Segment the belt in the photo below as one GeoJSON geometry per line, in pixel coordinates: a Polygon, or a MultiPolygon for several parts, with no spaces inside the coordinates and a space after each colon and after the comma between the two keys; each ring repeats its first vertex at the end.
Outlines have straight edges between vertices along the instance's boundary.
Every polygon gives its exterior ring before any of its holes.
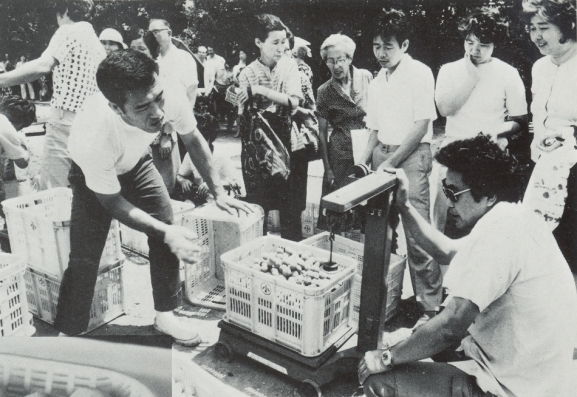
{"type": "MultiPolygon", "coordinates": [[[[388,153],[396,151],[400,146],[401,145],[390,145],[379,142],[379,146],[383,151],[388,153]]],[[[430,149],[430,143],[420,143],[416,148],[415,150],[421,150],[430,149]]]]}

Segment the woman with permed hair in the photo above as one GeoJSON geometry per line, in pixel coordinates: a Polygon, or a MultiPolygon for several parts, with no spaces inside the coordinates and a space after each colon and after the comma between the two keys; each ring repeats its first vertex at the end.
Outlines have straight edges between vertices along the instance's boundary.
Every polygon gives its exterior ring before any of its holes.
{"type": "MultiPolygon", "coordinates": [[[[317,113],[319,121],[320,143],[321,158],[324,165],[323,196],[346,185],[348,171],[354,165],[351,130],[366,129],[365,123],[368,89],[369,84],[372,80],[372,74],[364,69],[358,69],[352,65],[356,45],[354,41],[346,35],[338,34],[333,34],[326,39],[321,46],[320,54],[323,61],[331,72],[331,78],[318,88],[317,95],[317,113]],[[329,140],[328,131],[329,123],[333,129],[329,140]]],[[[328,229],[325,218],[321,215],[319,219],[319,228],[328,229]]]]}
{"type": "MultiPolygon", "coordinates": [[[[527,107],[524,85],[516,68],[492,56],[495,47],[501,45],[507,37],[507,23],[495,9],[484,7],[473,11],[460,21],[458,28],[464,40],[464,57],[460,60],[443,65],[439,72],[436,85],[435,98],[440,114],[446,117],[445,137],[441,145],[443,147],[452,142],[473,137],[480,132],[492,136],[504,150],[508,144],[507,137],[525,130],[527,123],[527,107]]],[[[444,231],[447,219],[447,208],[446,201],[439,186],[434,204],[433,221],[438,230],[444,231]]],[[[441,167],[438,180],[443,180],[447,168],[441,167]]]]}
{"type": "Polygon", "coordinates": [[[550,226],[559,245],[577,280],[577,190],[577,151],[575,147],[575,134],[577,123],[577,47],[576,20],[577,0],[523,0],[523,15],[530,38],[544,56],[535,63],[532,70],[532,95],[531,112],[533,117],[534,135],[531,147],[533,160],[537,162],[523,201],[530,206],[544,218],[550,226]]]}

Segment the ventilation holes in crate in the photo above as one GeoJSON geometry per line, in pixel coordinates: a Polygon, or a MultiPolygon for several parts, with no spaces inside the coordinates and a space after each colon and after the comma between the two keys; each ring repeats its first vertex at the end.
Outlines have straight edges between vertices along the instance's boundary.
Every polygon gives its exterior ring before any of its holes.
{"type": "Polygon", "coordinates": [[[296,323],[293,321],[277,315],[276,320],[277,331],[291,336],[296,338],[300,340],[302,333],[302,327],[300,323],[296,323]]]}

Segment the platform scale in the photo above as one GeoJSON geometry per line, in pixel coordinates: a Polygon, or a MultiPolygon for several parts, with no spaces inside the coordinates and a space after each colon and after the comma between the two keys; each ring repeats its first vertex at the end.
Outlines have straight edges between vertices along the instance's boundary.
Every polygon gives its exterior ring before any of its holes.
{"type": "Polygon", "coordinates": [[[305,357],[277,343],[270,341],[240,327],[222,320],[218,323],[221,330],[219,340],[215,346],[216,357],[227,362],[231,361],[236,353],[260,362],[293,379],[302,382],[294,394],[304,396],[322,396],[321,387],[344,374],[356,373],[358,363],[366,351],[377,349],[380,335],[380,319],[385,317],[386,309],[387,286],[385,281],[388,273],[393,233],[389,216],[392,205],[392,193],[396,184],[395,176],[384,172],[370,174],[322,198],[322,206],[327,209],[330,221],[338,225],[338,220],[346,216],[349,211],[366,202],[367,208],[365,239],[357,346],[349,349],[339,350],[355,333],[355,329],[351,328],[339,340],[318,356],[312,357],[305,357]]]}

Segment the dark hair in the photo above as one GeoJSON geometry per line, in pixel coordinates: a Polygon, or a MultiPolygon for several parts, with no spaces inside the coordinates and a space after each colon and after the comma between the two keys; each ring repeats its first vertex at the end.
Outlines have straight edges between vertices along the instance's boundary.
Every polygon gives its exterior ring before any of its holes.
{"type": "Polygon", "coordinates": [[[154,36],[154,34],[150,31],[148,30],[143,33],[143,40],[146,46],[147,46],[152,57],[154,59],[158,58],[160,50],[160,45],[154,36]]]}
{"type": "Polygon", "coordinates": [[[76,22],[83,21],[87,21],[91,20],[94,12],[94,5],[93,0],[52,0],[53,4],[53,10],[60,15],[65,14],[67,10],[67,15],[72,21],[76,22]]]}
{"type": "Polygon", "coordinates": [[[453,171],[460,173],[465,184],[470,187],[473,198],[477,203],[483,197],[489,197],[496,196],[497,201],[516,202],[520,200],[523,194],[522,171],[516,159],[499,148],[497,144],[487,135],[481,133],[475,137],[464,140],[455,141],[442,148],[435,157],[438,162],[453,171]]]}
{"type": "Polygon", "coordinates": [[[410,39],[412,29],[403,11],[393,9],[387,10],[384,8],[374,22],[373,33],[373,38],[379,37],[383,40],[388,39],[395,38],[399,45],[410,39]]]}
{"type": "Polygon", "coordinates": [[[303,47],[299,47],[296,54],[299,59],[305,59],[308,55],[308,53],[307,48],[303,47]]]}
{"type": "Polygon", "coordinates": [[[286,33],[289,44],[289,48],[291,51],[294,47],[295,41],[295,37],[293,33],[288,28],[286,32],[286,33]]]}
{"type": "Polygon", "coordinates": [[[470,35],[473,35],[478,38],[481,43],[486,44],[500,44],[506,41],[508,34],[508,24],[503,17],[501,17],[498,10],[488,7],[476,8],[468,14],[470,15],[460,20],[458,28],[464,40],[470,35]]]}
{"type": "Polygon", "coordinates": [[[286,31],[288,36],[290,31],[286,25],[276,16],[271,14],[259,14],[254,17],[253,25],[253,37],[259,39],[264,42],[268,37],[269,33],[275,31],[286,31]]]}
{"type": "Polygon", "coordinates": [[[5,115],[12,125],[18,130],[29,126],[36,121],[36,108],[33,102],[14,95],[12,95],[0,98],[0,114],[5,115]]]}
{"type": "Polygon", "coordinates": [[[155,61],[144,54],[134,50],[128,49],[111,52],[99,65],[96,75],[97,84],[101,92],[110,102],[114,103],[124,109],[124,104],[126,103],[127,95],[130,91],[145,90],[151,88],[155,81],[155,74],[159,73],[158,65],[155,61]]]}
{"type": "Polygon", "coordinates": [[[558,27],[562,35],[560,43],[565,43],[569,40],[577,41],[576,21],[577,5],[577,0],[523,0],[522,6],[523,6],[522,16],[525,22],[527,28],[530,24],[532,18],[536,15],[540,16],[550,23],[558,27]]]}

